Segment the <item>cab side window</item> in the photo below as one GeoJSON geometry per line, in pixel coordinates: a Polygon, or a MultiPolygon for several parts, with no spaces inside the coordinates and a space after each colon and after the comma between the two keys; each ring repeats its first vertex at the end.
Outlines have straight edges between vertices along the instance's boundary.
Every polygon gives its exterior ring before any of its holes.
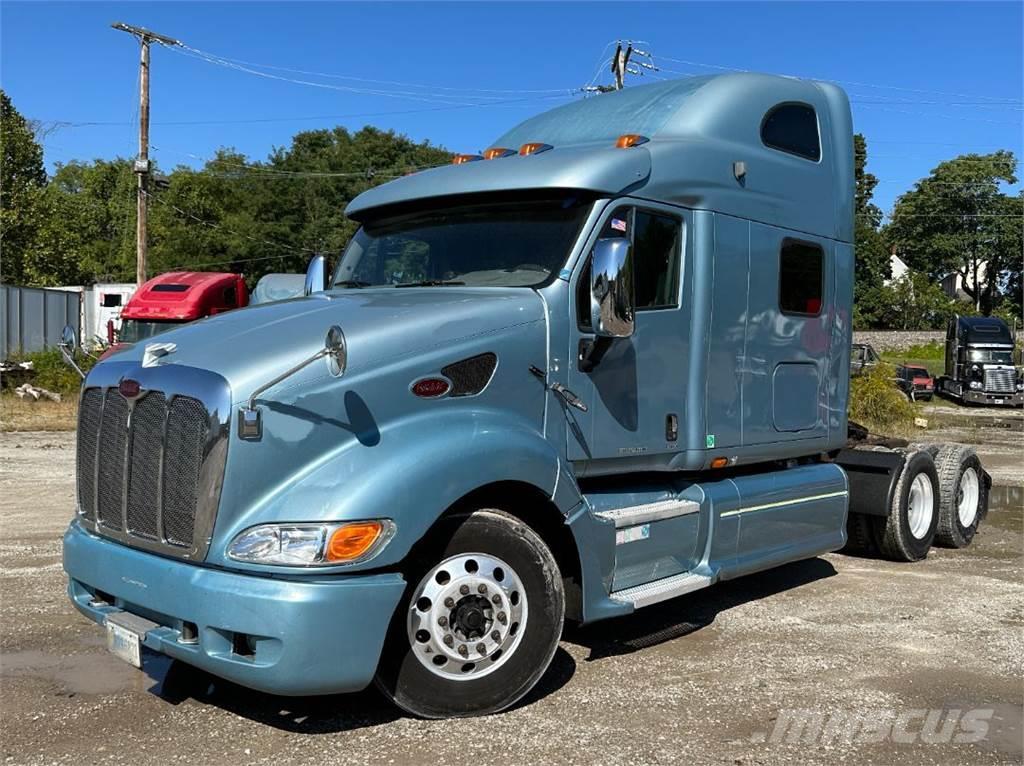
{"type": "Polygon", "coordinates": [[[802,316],[819,316],[822,310],[824,283],[824,253],[820,246],[809,243],[787,240],[782,245],[779,263],[779,304],[781,313],[802,316]]]}
{"type": "MultiPolygon", "coordinates": [[[[604,224],[599,238],[627,238],[631,241],[634,270],[635,307],[638,311],[678,307],[682,232],[681,220],[669,215],[631,207],[617,208],[604,224]]],[[[577,286],[577,315],[579,327],[590,330],[590,265],[589,260],[577,286]]]]}
{"type": "Polygon", "coordinates": [[[761,127],[762,142],[768,147],[792,154],[817,162],[821,156],[821,151],[817,118],[814,108],[806,104],[791,103],[778,105],[766,114],[761,127]]]}

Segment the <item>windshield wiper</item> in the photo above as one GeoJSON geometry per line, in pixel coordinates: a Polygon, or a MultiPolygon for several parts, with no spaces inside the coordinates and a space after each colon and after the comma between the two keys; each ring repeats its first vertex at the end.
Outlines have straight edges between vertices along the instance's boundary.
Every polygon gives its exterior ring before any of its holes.
{"type": "Polygon", "coordinates": [[[333,287],[363,288],[371,286],[370,282],[354,280],[344,280],[333,283],[333,287]]]}
{"type": "Polygon", "coordinates": [[[422,280],[420,281],[394,284],[396,288],[415,287],[446,286],[458,286],[465,285],[465,282],[460,281],[432,280],[422,280]]]}

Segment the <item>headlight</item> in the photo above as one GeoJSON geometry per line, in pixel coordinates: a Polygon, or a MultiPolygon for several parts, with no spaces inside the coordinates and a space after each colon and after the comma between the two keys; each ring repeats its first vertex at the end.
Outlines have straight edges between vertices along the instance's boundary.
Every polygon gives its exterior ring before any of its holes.
{"type": "Polygon", "coordinates": [[[1016,385],[1016,390],[1019,391],[1024,391],[1024,382],[1017,382],[1016,385]]]}
{"type": "Polygon", "coordinates": [[[394,534],[395,526],[391,520],[373,520],[344,523],[326,524],[265,524],[252,527],[237,535],[227,548],[227,555],[232,559],[251,563],[294,566],[327,566],[365,561],[378,553],[394,534]]]}
{"type": "Polygon", "coordinates": [[[975,390],[982,389],[983,385],[981,381],[970,381],[969,386],[970,388],[975,390]]]}

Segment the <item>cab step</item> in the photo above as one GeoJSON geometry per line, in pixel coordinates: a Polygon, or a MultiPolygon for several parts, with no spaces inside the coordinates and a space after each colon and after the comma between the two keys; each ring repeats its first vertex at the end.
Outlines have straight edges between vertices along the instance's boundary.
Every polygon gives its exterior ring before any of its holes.
{"type": "Polygon", "coordinates": [[[651,503],[603,511],[595,513],[596,517],[614,522],[616,529],[654,522],[689,514],[699,512],[700,506],[696,501],[671,499],[651,503]]]}
{"type": "Polygon", "coordinates": [[[639,608],[666,600],[708,587],[713,583],[710,576],[687,572],[610,593],[611,599],[621,603],[630,604],[635,608],[639,608]]]}

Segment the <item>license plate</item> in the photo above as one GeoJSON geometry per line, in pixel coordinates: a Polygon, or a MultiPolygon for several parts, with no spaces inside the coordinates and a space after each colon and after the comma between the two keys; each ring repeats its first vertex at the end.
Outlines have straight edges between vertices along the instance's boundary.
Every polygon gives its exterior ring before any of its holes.
{"type": "Polygon", "coordinates": [[[1003,404],[1005,400],[1001,399],[994,399],[993,402],[995,404],[1003,404]]]}
{"type": "Polygon", "coordinates": [[[119,625],[109,622],[105,625],[107,629],[107,649],[116,656],[137,668],[141,668],[141,652],[139,635],[119,625]]]}

